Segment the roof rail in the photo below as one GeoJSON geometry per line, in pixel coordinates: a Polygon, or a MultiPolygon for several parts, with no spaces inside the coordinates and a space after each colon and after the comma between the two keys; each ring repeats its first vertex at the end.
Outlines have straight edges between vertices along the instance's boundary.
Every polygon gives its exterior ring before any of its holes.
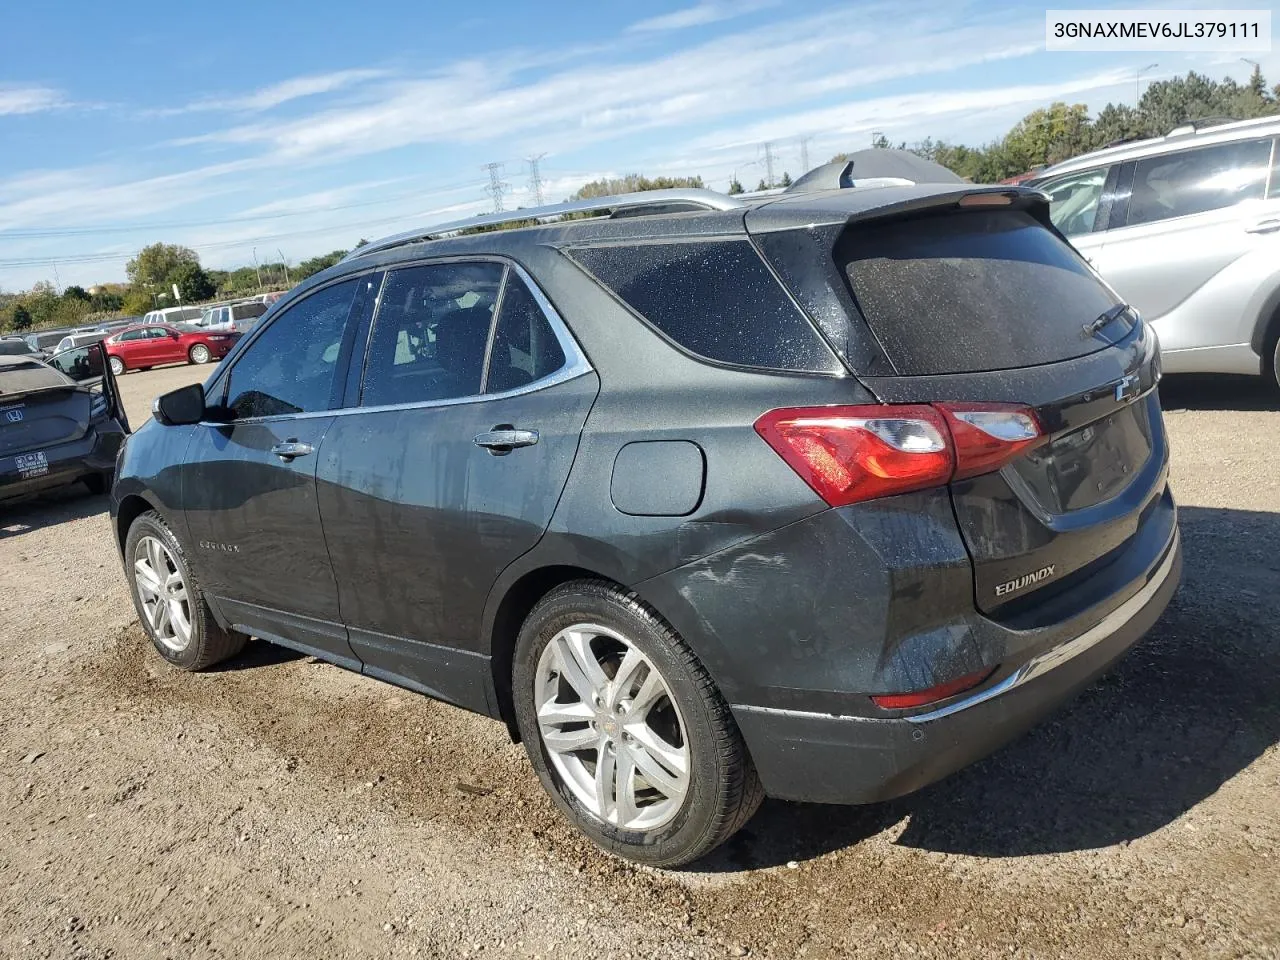
{"type": "Polygon", "coordinates": [[[1175,127],[1165,135],[1169,137],[1184,135],[1198,132],[1203,129],[1226,124],[1239,122],[1233,118],[1219,117],[1203,117],[1185,121],[1175,127]]]}
{"type": "Polygon", "coordinates": [[[552,222],[573,214],[604,212],[614,215],[662,214],[702,210],[721,211],[743,208],[745,203],[707,189],[681,188],[648,191],[601,197],[472,217],[408,231],[368,243],[351,251],[343,259],[347,261],[406,244],[434,240],[457,235],[471,229],[532,221],[539,223],[552,222]]]}

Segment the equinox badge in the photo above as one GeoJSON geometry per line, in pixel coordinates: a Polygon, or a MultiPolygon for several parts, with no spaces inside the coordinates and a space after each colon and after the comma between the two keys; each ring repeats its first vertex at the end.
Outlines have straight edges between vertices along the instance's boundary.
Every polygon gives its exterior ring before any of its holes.
{"type": "Polygon", "coordinates": [[[1032,584],[1038,583],[1049,578],[1054,575],[1056,565],[1051,564],[1036,571],[995,586],[995,596],[1003,596],[1032,584]]]}

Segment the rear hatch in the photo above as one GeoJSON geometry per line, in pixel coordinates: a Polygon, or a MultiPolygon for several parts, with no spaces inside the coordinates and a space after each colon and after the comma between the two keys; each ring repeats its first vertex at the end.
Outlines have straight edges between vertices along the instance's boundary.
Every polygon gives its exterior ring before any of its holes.
{"type": "Polygon", "coordinates": [[[91,419],[92,394],[56,371],[33,361],[0,365],[0,456],[10,456],[75,440],[85,435],[91,419]]]}
{"type": "Polygon", "coordinates": [[[976,606],[990,616],[1023,624],[1070,615],[1077,608],[1103,599],[1134,578],[1162,551],[1172,533],[1173,507],[1166,490],[1167,451],[1155,385],[1160,375],[1156,339],[1059,235],[1047,228],[1033,206],[962,208],[953,196],[939,208],[849,223],[833,241],[831,249],[856,313],[871,332],[885,359],[876,375],[859,377],[883,403],[1015,406],[1033,414],[1040,436],[994,470],[950,482],[954,512],[974,566],[976,606]],[[1103,572],[1115,562],[1126,569],[1103,572]]]}

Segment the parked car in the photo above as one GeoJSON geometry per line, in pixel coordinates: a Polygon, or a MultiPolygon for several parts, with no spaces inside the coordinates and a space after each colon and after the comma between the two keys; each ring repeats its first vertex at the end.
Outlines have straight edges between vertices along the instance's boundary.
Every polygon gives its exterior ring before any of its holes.
{"type": "Polygon", "coordinates": [[[55,355],[48,364],[26,357],[0,355],[0,501],[82,481],[93,494],[106,492],[113,474],[119,447],[129,427],[113,378],[105,371],[101,345],[94,343],[55,355]]]}
{"type": "Polygon", "coordinates": [[[274,304],[287,295],[287,291],[274,291],[259,295],[257,299],[265,305],[270,306],[274,304]]]}
{"type": "Polygon", "coordinates": [[[1238,122],[1184,125],[1165,137],[1130,143],[1078,157],[1049,169],[1034,184],[1052,196],[1051,219],[1124,299],[1135,306],[1159,334],[1165,371],[1264,375],[1276,380],[1280,358],[1280,117],[1238,122]]]}
{"type": "Polygon", "coordinates": [[[253,326],[257,319],[267,312],[267,305],[259,301],[246,301],[206,309],[195,324],[199,328],[211,331],[215,330],[247,332],[253,326]]]}
{"type": "Polygon", "coordinates": [[[21,337],[5,337],[0,340],[0,356],[23,356],[40,358],[39,356],[27,342],[21,337]]]}
{"type": "Polygon", "coordinates": [[[168,324],[141,324],[123,330],[104,340],[111,370],[116,377],[131,369],[146,370],[161,364],[185,362],[203,364],[224,357],[239,338],[239,334],[232,332],[209,332],[201,330],[183,329],[168,324]]]}
{"type": "Polygon", "coordinates": [[[199,321],[203,308],[195,306],[181,306],[149,311],[144,315],[141,322],[145,324],[168,324],[199,321]]]}
{"type": "Polygon", "coordinates": [[[1163,611],[1180,577],[1181,555],[1158,392],[1158,347],[1152,333],[1051,228],[1044,195],[1023,188],[912,184],[786,193],[749,205],[703,190],[658,191],[476,218],[369,244],[297,288],[242,340],[208,381],[160,396],[152,419],[126,443],[112,500],[114,524],[137,610],[159,654],[179,669],[200,670],[237,653],[250,634],[505,721],[563,814],[606,850],[654,865],[686,863],[715,847],[748,820],[763,796],[829,803],[870,803],[913,791],[985,755],[1059,706],[1127,651],[1163,611]],[[588,211],[615,215],[460,237],[466,228],[588,211]]]}
{"type": "Polygon", "coordinates": [[[65,336],[59,341],[52,352],[59,353],[92,343],[100,342],[108,336],[108,331],[102,330],[92,330],[94,331],[72,333],[65,336]]]}
{"type": "Polygon", "coordinates": [[[51,354],[66,335],[66,330],[46,331],[29,334],[24,337],[34,353],[44,356],[51,354]]]}

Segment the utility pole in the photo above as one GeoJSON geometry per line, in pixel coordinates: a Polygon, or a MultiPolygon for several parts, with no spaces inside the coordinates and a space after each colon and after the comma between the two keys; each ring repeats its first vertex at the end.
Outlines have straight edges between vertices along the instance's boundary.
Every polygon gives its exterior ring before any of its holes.
{"type": "Polygon", "coordinates": [[[489,186],[484,189],[491,197],[494,205],[494,213],[500,213],[504,212],[503,195],[510,185],[501,180],[501,172],[504,164],[500,162],[491,162],[481,166],[489,172],[489,186]]]}
{"type": "Polygon", "coordinates": [[[287,285],[292,287],[292,284],[289,273],[287,261],[279,247],[277,251],[281,259],[282,266],[284,270],[287,285]]]}
{"type": "Polygon", "coordinates": [[[256,253],[256,247],[254,247],[252,251],[256,275],[257,275],[257,289],[261,292],[263,284],[262,283],[261,271],[256,253]]]}
{"type": "Polygon", "coordinates": [[[539,161],[547,155],[544,153],[526,158],[530,170],[529,185],[534,195],[536,206],[544,206],[543,182],[539,168],[539,161]]]}
{"type": "Polygon", "coordinates": [[[799,137],[799,144],[801,163],[801,173],[807,173],[810,169],[808,144],[815,137],[811,136],[799,137]]]}
{"type": "Polygon", "coordinates": [[[1141,81],[1142,75],[1158,67],[1159,63],[1153,63],[1139,69],[1135,73],[1135,108],[1140,103],[1141,93],[1141,81]]]}
{"type": "Polygon", "coordinates": [[[766,169],[766,187],[772,189],[775,183],[774,174],[774,164],[773,141],[768,141],[762,144],[766,169]]]}

